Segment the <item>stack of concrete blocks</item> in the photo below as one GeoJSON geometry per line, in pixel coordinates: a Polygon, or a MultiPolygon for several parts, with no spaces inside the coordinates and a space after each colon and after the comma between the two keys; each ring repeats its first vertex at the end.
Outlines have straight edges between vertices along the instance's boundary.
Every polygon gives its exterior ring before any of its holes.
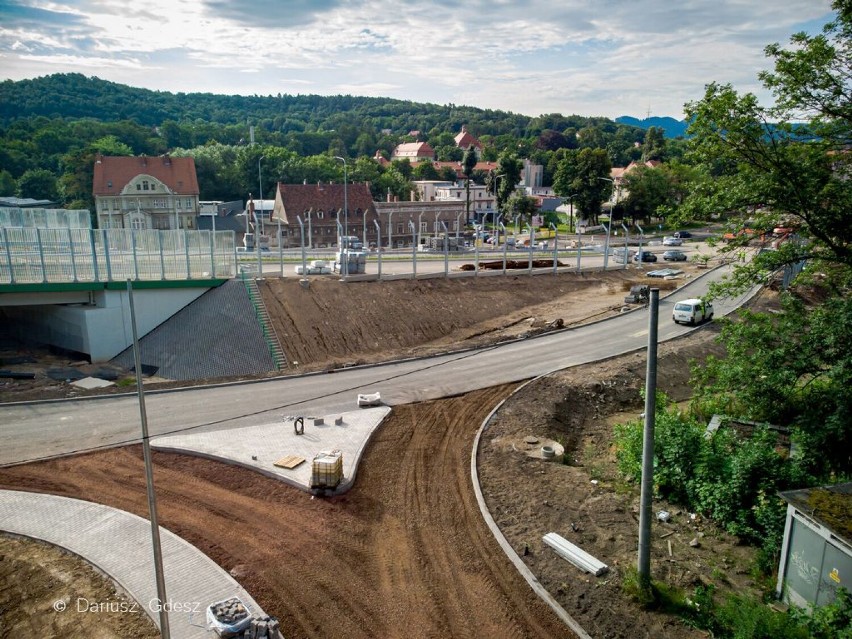
{"type": "Polygon", "coordinates": [[[250,625],[241,636],[244,639],[282,639],[278,620],[273,617],[265,616],[263,617],[256,617],[252,618],[250,625]]]}
{"type": "Polygon", "coordinates": [[[238,637],[245,628],[249,627],[250,619],[250,612],[238,597],[231,598],[209,605],[207,612],[208,627],[213,629],[221,637],[238,637]]]}

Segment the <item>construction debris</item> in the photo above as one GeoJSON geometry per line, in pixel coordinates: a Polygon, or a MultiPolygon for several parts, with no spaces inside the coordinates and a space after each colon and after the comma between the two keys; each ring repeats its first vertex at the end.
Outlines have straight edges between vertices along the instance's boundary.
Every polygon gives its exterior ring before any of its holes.
{"type": "Polygon", "coordinates": [[[544,543],[552,548],[561,557],[579,568],[596,576],[600,576],[608,571],[608,566],[559,535],[555,533],[547,533],[543,538],[544,543]]]}

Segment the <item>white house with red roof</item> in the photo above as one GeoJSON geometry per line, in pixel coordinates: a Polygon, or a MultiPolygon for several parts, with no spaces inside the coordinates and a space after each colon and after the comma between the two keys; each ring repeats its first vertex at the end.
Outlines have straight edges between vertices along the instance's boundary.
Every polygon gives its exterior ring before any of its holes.
{"type": "Polygon", "coordinates": [[[194,229],[199,211],[199,189],[193,157],[172,157],[168,155],[153,157],[144,156],[98,156],[94,167],[93,192],[99,228],[160,229],[194,229]]]}
{"type": "Polygon", "coordinates": [[[427,142],[411,142],[399,144],[393,151],[391,159],[396,160],[408,159],[412,162],[427,160],[435,161],[436,155],[434,150],[427,142]]]}

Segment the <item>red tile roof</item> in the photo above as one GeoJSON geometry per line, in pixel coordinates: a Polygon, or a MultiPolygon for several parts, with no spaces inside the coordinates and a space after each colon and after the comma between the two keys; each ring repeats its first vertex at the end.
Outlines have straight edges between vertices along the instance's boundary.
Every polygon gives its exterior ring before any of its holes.
{"type": "MultiPolygon", "coordinates": [[[[278,209],[279,199],[283,209],[282,224],[297,225],[296,215],[306,220],[306,214],[310,209],[315,213],[322,211],[326,213],[335,212],[344,208],[344,184],[286,184],[278,183],[277,190],[275,218],[279,217],[278,209]]],[[[348,204],[350,220],[362,218],[355,213],[359,210],[376,215],[372,196],[368,183],[350,183],[347,188],[346,197],[348,204]]],[[[314,215],[315,225],[317,219],[314,215]]],[[[334,217],[324,219],[335,219],[334,217]]]]}
{"type": "Polygon", "coordinates": [[[398,145],[393,152],[393,158],[401,158],[401,159],[414,157],[421,158],[435,158],[435,151],[427,142],[412,142],[398,145]]]}
{"type": "Polygon", "coordinates": [[[480,141],[467,131],[466,126],[463,126],[459,134],[456,135],[454,139],[457,147],[465,149],[473,146],[481,150],[482,148],[480,141]]]}
{"type": "Polygon", "coordinates": [[[136,156],[99,156],[94,165],[93,194],[97,196],[119,195],[124,187],[134,178],[140,175],[148,175],[162,182],[178,195],[199,195],[199,189],[193,157],[178,157],[162,156],[158,157],[136,156]]]}

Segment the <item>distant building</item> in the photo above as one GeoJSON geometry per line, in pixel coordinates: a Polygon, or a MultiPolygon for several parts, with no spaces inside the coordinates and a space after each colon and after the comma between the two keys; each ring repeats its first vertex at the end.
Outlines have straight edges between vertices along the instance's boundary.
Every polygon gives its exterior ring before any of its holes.
{"type": "Polygon", "coordinates": [[[158,157],[139,156],[135,157],[98,156],[94,168],[93,191],[99,228],[162,229],[195,229],[199,207],[199,190],[194,161],[191,157],[172,157],[165,155],[158,157]]]}
{"type": "Polygon", "coordinates": [[[306,246],[319,247],[329,247],[337,245],[338,221],[349,235],[362,236],[366,224],[366,240],[368,244],[377,240],[377,235],[373,221],[377,216],[368,183],[332,184],[278,184],[271,219],[271,228],[267,228],[267,232],[276,233],[278,219],[282,226],[280,241],[284,247],[301,247],[301,232],[299,218],[304,226],[306,246]],[[344,198],[348,204],[348,215],[344,213],[344,198]]]}
{"type": "Polygon", "coordinates": [[[455,143],[457,147],[466,151],[472,146],[475,150],[477,159],[481,158],[482,150],[482,145],[478,139],[468,132],[466,125],[463,125],[459,134],[455,135],[455,143]]]}
{"type": "Polygon", "coordinates": [[[91,218],[89,210],[82,209],[78,210],[38,208],[22,208],[0,207],[0,228],[79,229],[91,229],[91,218]]]}
{"type": "Polygon", "coordinates": [[[429,237],[438,237],[443,234],[445,225],[450,236],[463,233],[466,225],[464,218],[465,208],[465,201],[451,200],[437,200],[433,201],[401,201],[376,202],[375,207],[380,220],[382,246],[399,248],[412,246],[415,241],[423,245],[427,244],[429,237]]]}
{"type": "Polygon", "coordinates": [[[428,160],[435,161],[436,155],[434,150],[427,142],[412,142],[398,145],[394,150],[391,159],[396,160],[408,159],[412,162],[428,160]]]}
{"type": "MultiPolygon", "coordinates": [[[[464,181],[455,182],[443,181],[413,181],[416,191],[412,193],[412,200],[422,202],[459,202],[466,207],[467,193],[464,181]]],[[[470,183],[470,220],[463,220],[466,224],[474,221],[478,221],[493,211],[496,205],[496,198],[488,192],[486,186],[470,183]]]]}
{"type": "Polygon", "coordinates": [[[7,197],[0,197],[0,208],[17,208],[21,209],[28,208],[41,208],[46,209],[55,206],[56,202],[48,200],[38,200],[31,198],[21,198],[9,196],[7,197]]]}

